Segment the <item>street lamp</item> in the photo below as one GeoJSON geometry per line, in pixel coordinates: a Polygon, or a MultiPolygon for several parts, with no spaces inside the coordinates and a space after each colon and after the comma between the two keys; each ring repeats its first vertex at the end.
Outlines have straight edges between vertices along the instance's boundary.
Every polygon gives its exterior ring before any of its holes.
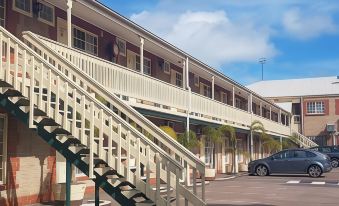
{"type": "Polygon", "coordinates": [[[260,58],[259,61],[260,65],[261,63],[262,73],[262,82],[264,79],[264,74],[263,67],[266,62],[266,58],[262,57],[264,58],[260,58]]]}

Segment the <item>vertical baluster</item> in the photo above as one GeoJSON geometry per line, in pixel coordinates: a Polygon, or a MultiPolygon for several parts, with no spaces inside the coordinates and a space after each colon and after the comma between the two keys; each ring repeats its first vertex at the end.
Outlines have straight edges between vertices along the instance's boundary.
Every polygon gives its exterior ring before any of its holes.
{"type": "Polygon", "coordinates": [[[6,56],[7,54],[6,58],[7,64],[6,79],[5,79],[9,84],[10,82],[10,73],[11,57],[10,50],[11,46],[9,45],[11,45],[10,38],[8,38],[7,41],[7,50],[6,54],[7,52],[6,56]]]}
{"type": "Polygon", "coordinates": [[[19,56],[18,53],[19,55],[18,50],[18,44],[15,44],[14,49],[14,85],[13,85],[15,89],[19,89],[17,85],[18,83],[18,62],[19,64],[18,59],[19,56]]]}
{"type": "Polygon", "coordinates": [[[201,181],[202,195],[202,200],[205,201],[205,171],[201,172],[200,170],[201,174],[201,181]]]}
{"type": "Polygon", "coordinates": [[[176,201],[176,206],[180,206],[179,190],[180,185],[179,180],[180,173],[179,169],[176,169],[176,197],[175,195],[176,201]]]}
{"type": "Polygon", "coordinates": [[[120,174],[122,173],[121,168],[121,157],[122,153],[121,155],[122,150],[121,145],[121,124],[118,124],[117,128],[118,132],[117,130],[118,136],[117,151],[118,160],[117,161],[118,173],[120,174]]]}
{"type": "Polygon", "coordinates": [[[59,114],[60,98],[60,78],[58,75],[56,78],[56,88],[57,88],[55,92],[56,93],[55,102],[55,111],[54,115],[55,114],[54,118],[57,123],[61,123],[59,121],[59,114]]]}
{"type": "Polygon", "coordinates": [[[64,87],[65,93],[64,106],[63,111],[64,109],[63,116],[63,121],[64,129],[68,130],[68,116],[67,118],[68,112],[68,84],[66,81],[64,87]]]}
{"type": "MultiPolygon", "coordinates": [[[[23,96],[26,96],[26,81],[27,65],[27,53],[25,49],[23,52],[23,60],[22,75],[22,87],[21,89],[23,96]]],[[[1,57],[3,56],[1,55],[0,55],[1,57]]],[[[2,64],[2,63],[0,64],[1,66],[2,64]]],[[[2,49],[0,49],[1,50],[2,52],[2,49]]],[[[0,41],[1,43],[1,39],[0,41]]],[[[0,47],[1,48],[1,45],[0,47]]],[[[2,58],[1,59],[2,61],[2,58]]]]}
{"type": "Polygon", "coordinates": [[[94,142],[94,104],[92,101],[90,104],[90,135],[89,146],[90,150],[89,159],[89,178],[94,178],[93,169],[94,171],[94,144],[93,146],[94,142]]]}
{"type": "Polygon", "coordinates": [[[103,156],[102,152],[103,150],[103,137],[104,139],[103,135],[104,121],[104,113],[102,108],[100,111],[100,124],[99,128],[100,126],[99,131],[99,143],[98,154],[99,158],[101,158],[102,160],[103,156]]]}
{"type": "Polygon", "coordinates": [[[130,139],[131,135],[130,131],[128,131],[126,137],[126,145],[127,143],[126,147],[127,145],[126,153],[126,157],[127,173],[127,181],[130,181],[131,180],[130,175],[131,171],[130,170],[130,149],[131,149],[130,145],[131,141],[130,139]]]}
{"type": "Polygon", "coordinates": [[[38,106],[39,104],[38,108],[44,111],[43,107],[42,109],[43,105],[43,72],[44,68],[43,70],[44,66],[42,62],[40,65],[39,81],[39,97],[38,106]]]}
{"type": "Polygon", "coordinates": [[[151,173],[150,166],[151,159],[150,154],[150,147],[148,144],[146,147],[146,162],[147,160],[146,165],[146,196],[149,196],[150,194],[150,171],[151,173]]]}
{"type": "Polygon", "coordinates": [[[76,134],[76,125],[77,117],[76,119],[77,109],[77,99],[76,94],[77,90],[75,89],[73,89],[73,106],[72,104],[73,108],[72,121],[72,131],[73,135],[78,137],[78,134],[76,134]]]}
{"type": "MultiPolygon", "coordinates": [[[[161,168],[160,162],[160,158],[159,153],[157,153],[155,154],[156,162],[156,189],[155,200],[159,201],[160,197],[160,166],[161,168]]],[[[158,204],[158,202],[155,203],[158,204]]]]}
{"type": "Polygon", "coordinates": [[[81,112],[82,110],[81,117],[81,142],[84,143],[85,141],[85,132],[86,126],[85,128],[86,124],[85,126],[86,116],[85,118],[86,110],[85,97],[84,94],[81,98],[81,112]]]}
{"type": "Polygon", "coordinates": [[[3,71],[4,71],[2,67],[3,67],[3,36],[1,31],[0,33],[0,79],[4,80],[4,75],[3,71]]]}
{"type": "Polygon", "coordinates": [[[197,170],[194,166],[193,169],[193,192],[196,196],[197,192],[196,175],[197,170]]]}
{"type": "Polygon", "coordinates": [[[170,167],[170,162],[168,161],[166,162],[167,176],[167,206],[170,206],[171,201],[170,203],[171,197],[170,199],[171,195],[170,196],[171,192],[171,190],[170,192],[171,188],[170,183],[171,179],[171,175],[169,167],[170,167]]]}
{"type": "Polygon", "coordinates": [[[34,96],[34,88],[35,80],[34,82],[35,76],[35,60],[33,56],[32,57],[31,66],[30,83],[30,101],[29,118],[29,128],[34,128],[34,96]]]}
{"type": "Polygon", "coordinates": [[[112,127],[113,123],[113,119],[111,115],[109,118],[109,129],[108,144],[108,161],[109,165],[113,165],[112,156],[112,151],[113,149],[112,144],[113,138],[112,140],[113,136],[113,131],[112,127]]]}
{"type": "Polygon", "coordinates": [[[48,117],[52,117],[51,112],[51,96],[52,90],[51,92],[52,77],[52,73],[50,69],[48,69],[48,78],[47,93],[47,115],[48,117]]]}
{"type": "Polygon", "coordinates": [[[140,138],[137,138],[136,143],[137,150],[136,159],[136,179],[140,179],[141,174],[140,167],[140,138]]]}

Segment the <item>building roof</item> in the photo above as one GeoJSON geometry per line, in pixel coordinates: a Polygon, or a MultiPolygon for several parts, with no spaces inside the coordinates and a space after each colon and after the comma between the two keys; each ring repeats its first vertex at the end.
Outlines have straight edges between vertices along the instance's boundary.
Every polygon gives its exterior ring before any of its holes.
{"type": "Polygon", "coordinates": [[[274,80],[265,81],[261,81],[248,85],[247,87],[257,93],[265,97],[283,97],[306,96],[311,96],[334,95],[339,95],[339,76],[332,76],[328,77],[309,78],[299,79],[274,80]]]}

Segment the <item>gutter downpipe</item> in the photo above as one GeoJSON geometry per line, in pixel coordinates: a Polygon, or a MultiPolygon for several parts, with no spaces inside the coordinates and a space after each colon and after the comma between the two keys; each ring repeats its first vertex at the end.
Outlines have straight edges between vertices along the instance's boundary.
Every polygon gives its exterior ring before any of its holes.
{"type": "MultiPolygon", "coordinates": [[[[190,128],[189,130],[190,120],[191,102],[191,89],[189,85],[189,60],[187,56],[186,59],[185,65],[186,79],[186,88],[188,92],[188,99],[187,112],[186,127],[187,139],[189,142],[189,134],[190,128]]],[[[186,164],[186,186],[190,186],[190,169],[188,164],[186,164]]],[[[185,204],[186,206],[186,202],[185,200],[185,204]]]]}

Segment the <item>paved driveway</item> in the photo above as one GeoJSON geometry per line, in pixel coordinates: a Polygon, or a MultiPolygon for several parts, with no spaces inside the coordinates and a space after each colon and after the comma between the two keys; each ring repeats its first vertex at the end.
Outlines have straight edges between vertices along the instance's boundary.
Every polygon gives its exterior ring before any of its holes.
{"type": "Polygon", "coordinates": [[[207,202],[209,206],[218,205],[241,205],[252,206],[256,205],[289,206],[304,206],[335,205],[339,205],[339,169],[335,169],[330,173],[326,173],[325,176],[318,178],[311,178],[306,175],[275,175],[263,177],[253,176],[244,176],[229,180],[212,182],[207,186],[206,191],[207,202]]]}

